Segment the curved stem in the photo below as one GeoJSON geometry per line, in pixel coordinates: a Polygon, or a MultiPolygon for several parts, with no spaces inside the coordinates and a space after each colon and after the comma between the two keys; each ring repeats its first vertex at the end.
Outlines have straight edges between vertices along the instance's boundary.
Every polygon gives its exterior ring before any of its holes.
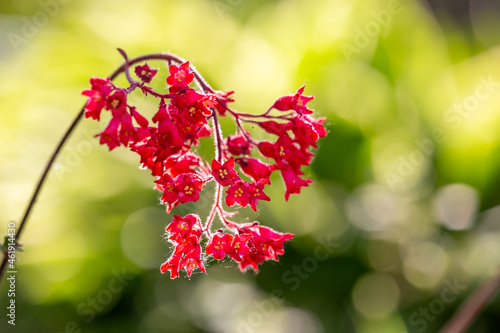
{"type": "Polygon", "coordinates": [[[485,282],[475,290],[475,292],[468,297],[440,332],[441,333],[462,333],[468,328],[480,312],[494,296],[500,288],[500,271],[497,275],[485,282]]]}
{"type": "MultiPolygon", "coordinates": [[[[15,242],[18,243],[22,232],[24,228],[37,199],[48,174],[55,160],[62,148],[64,144],[78,124],[84,113],[85,105],[77,115],[59,142],[56,148],[52,154],[43,171],[33,193],[29,203],[22,218],[15,236],[15,242]]],[[[4,277],[6,271],[8,259],[7,253],[5,253],[0,267],[0,285],[3,280],[3,275],[4,277]]]]}
{"type": "MultiPolygon", "coordinates": [[[[46,165],[41,175],[37,184],[22,218],[19,224],[19,227],[15,235],[15,243],[17,244],[26,225],[27,221],[39,195],[47,176],[60,152],[62,148],[74,130],[83,116],[85,107],[85,105],[77,115],[59,142],[46,165]]],[[[114,80],[117,76],[127,70],[129,66],[145,60],[165,60],[169,62],[184,63],[185,60],[172,54],[166,53],[153,53],[137,57],[126,61],[110,75],[110,80],[114,80]]],[[[210,86],[192,66],[191,69],[198,83],[205,91],[214,92],[214,91],[210,86]]],[[[7,268],[8,258],[6,250],[0,266],[0,284],[1,284],[7,268]]]]}

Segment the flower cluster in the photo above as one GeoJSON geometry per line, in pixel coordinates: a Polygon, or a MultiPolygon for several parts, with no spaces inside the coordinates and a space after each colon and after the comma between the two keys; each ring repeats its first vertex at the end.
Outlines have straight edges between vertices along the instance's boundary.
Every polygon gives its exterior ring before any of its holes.
{"type": "Polygon", "coordinates": [[[200,218],[196,215],[190,214],[184,217],[178,215],[174,215],[173,222],[167,226],[166,231],[170,233],[169,240],[173,241],[176,244],[174,252],[168,261],[162,264],[160,268],[161,273],[165,273],[167,271],[171,271],[170,275],[172,279],[179,277],[179,269],[185,269],[189,277],[195,267],[196,267],[205,273],[205,269],[201,259],[201,247],[200,242],[202,234],[202,228],[200,218]]]}
{"type": "Polygon", "coordinates": [[[141,167],[150,171],[155,180],[155,189],[161,193],[161,203],[165,205],[168,213],[180,204],[198,201],[204,186],[213,181],[216,185],[214,205],[204,224],[198,215],[190,214],[183,217],[176,215],[166,229],[168,239],[175,245],[174,253],[161,267],[162,274],[169,270],[171,279],[179,277],[179,270],[185,269],[189,277],[195,267],[205,272],[204,259],[211,255],[216,261],[228,256],[237,262],[242,271],[251,268],[257,272],[259,264],[270,259],[278,261],[278,255],[284,254],[283,243],[293,238],[292,234],[277,232],[256,222],[244,224],[238,224],[228,219],[236,213],[224,210],[222,202],[231,207],[237,205],[244,207],[248,206],[255,211],[260,200],[267,201],[271,200],[264,191],[272,173],[280,171],[286,187],[285,200],[313,181],[304,177],[300,167],[310,165],[313,155],[309,148],[317,148],[316,141],[327,134],[323,126],[324,118],[316,119],[310,115],[314,112],[306,105],[313,97],[303,95],[303,86],[295,94],[281,97],[265,113],[258,115],[237,112],[228,106],[233,92],[222,92],[213,90],[189,64],[172,55],[160,54],[150,58],[169,61],[167,81],[168,91],[161,93],[149,86],[158,71],[146,63],[136,66],[134,72],[139,80],[132,79],[128,67],[139,61],[129,61],[123,53],[126,61],[123,67],[130,85],[126,88],[117,87],[109,78],[94,78],[90,80],[91,88],[81,93],[89,98],[84,110],[85,116],[99,121],[103,110],[109,111],[110,120],[106,128],[98,136],[101,144],[106,144],[110,151],[119,146],[125,146],[139,155],[141,167]],[[152,96],[158,100],[158,110],[149,120],[129,103],[128,94],[139,88],[145,96],[152,96]],[[197,155],[195,148],[202,138],[214,135],[216,154],[210,162],[197,155]],[[256,124],[276,139],[268,141],[258,141],[243,127],[243,123],[256,124]],[[233,116],[237,126],[237,133],[224,138],[220,127],[218,117],[233,116]],[[210,228],[217,214],[227,233],[219,229],[213,233],[210,228]],[[203,235],[208,239],[203,253],[202,247],[203,235]],[[192,87],[194,80],[198,84],[198,91],[192,87]]]}

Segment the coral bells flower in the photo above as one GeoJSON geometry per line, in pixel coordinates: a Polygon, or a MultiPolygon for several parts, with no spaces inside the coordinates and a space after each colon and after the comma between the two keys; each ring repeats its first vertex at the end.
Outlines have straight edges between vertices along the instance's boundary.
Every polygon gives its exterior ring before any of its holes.
{"type": "Polygon", "coordinates": [[[189,85],[193,80],[194,76],[190,70],[190,66],[189,61],[184,63],[179,66],[174,65],[170,65],[169,68],[170,75],[167,78],[167,83],[172,86],[177,87],[184,87],[189,85]]]}
{"type": "Polygon", "coordinates": [[[239,135],[237,136],[231,136],[227,138],[227,143],[226,143],[228,151],[233,155],[242,155],[242,154],[246,155],[250,154],[251,146],[245,136],[239,135]]]}
{"type": "Polygon", "coordinates": [[[275,166],[269,165],[260,161],[259,159],[251,157],[246,158],[239,158],[236,160],[240,167],[243,172],[254,179],[254,181],[258,181],[262,179],[268,179],[273,171],[275,166]]]}
{"type": "Polygon", "coordinates": [[[172,222],[166,227],[166,231],[172,234],[169,239],[179,242],[184,239],[191,235],[201,236],[201,222],[199,216],[192,214],[187,214],[184,218],[178,215],[174,215],[172,222]]]}
{"type": "Polygon", "coordinates": [[[160,192],[160,201],[169,213],[181,204],[199,201],[205,185],[211,182],[215,190],[213,206],[204,222],[197,214],[174,215],[171,223],[165,228],[166,238],[174,246],[171,255],[160,267],[161,273],[170,272],[170,279],[178,278],[183,269],[189,277],[196,270],[205,272],[204,260],[209,256],[219,261],[227,257],[237,262],[242,273],[249,269],[258,270],[259,265],[268,260],[279,260],[278,256],[284,254],[284,243],[293,238],[293,234],[277,232],[256,222],[241,224],[228,220],[238,213],[225,210],[238,205],[256,210],[261,201],[270,201],[264,190],[274,172],[280,172],[285,188],[284,196],[287,201],[290,195],[300,193],[301,189],[311,184],[312,180],[305,178],[302,168],[311,164],[318,141],[328,134],[323,124],[326,118],[313,118],[313,111],[306,106],[314,97],[303,95],[304,87],[299,88],[295,94],[278,98],[271,107],[261,114],[240,113],[227,105],[233,101],[232,92],[216,91],[186,62],[173,55],[160,53],[129,60],[125,53],[119,50],[126,62],[117,73],[126,72],[128,86],[123,88],[117,86],[108,78],[90,78],[90,88],[81,93],[88,98],[84,111],[85,117],[99,121],[103,118],[110,119],[105,129],[97,135],[100,143],[107,146],[110,151],[122,145],[137,154],[141,168],[149,171],[153,177],[155,189],[160,192]],[[158,72],[142,60],[151,59],[168,61],[167,89],[157,89],[148,85],[158,72]],[[155,102],[157,112],[150,118],[136,106],[132,105],[128,95],[137,89],[155,102]],[[198,145],[212,135],[216,153],[212,156],[199,155],[198,145]],[[222,116],[234,119],[236,132],[226,137],[222,131],[218,118],[222,116]],[[266,132],[267,141],[259,141],[245,128],[247,124],[257,131],[266,132]],[[222,228],[212,231],[216,216],[220,218],[222,228]],[[132,68],[140,81],[135,81],[128,72],[132,68]],[[195,79],[199,90],[189,87],[195,79]]]}
{"type": "Polygon", "coordinates": [[[161,273],[168,271],[172,272],[170,276],[173,279],[179,276],[178,270],[185,269],[189,277],[194,269],[195,268],[199,268],[202,272],[206,272],[201,259],[201,247],[199,243],[201,238],[201,223],[199,217],[193,214],[190,214],[184,217],[178,215],[174,215],[173,221],[167,226],[166,231],[170,233],[169,239],[176,244],[174,252],[170,258],[160,266],[161,273]]]}
{"type": "Polygon", "coordinates": [[[295,95],[290,95],[281,97],[274,103],[273,108],[282,111],[295,110],[299,114],[303,115],[306,114],[310,114],[314,111],[308,108],[307,108],[306,104],[315,97],[311,96],[303,96],[302,94],[304,90],[305,86],[302,86],[296,93],[295,95]]]}
{"type": "Polygon", "coordinates": [[[113,117],[104,131],[98,135],[100,138],[100,144],[104,144],[108,145],[109,150],[112,150],[120,145],[120,141],[118,138],[118,128],[120,124],[120,119],[117,117],[113,117]]]}
{"type": "Polygon", "coordinates": [[[221,165],[217,160],[213,159],[212,162],[212,174],[218,183],[223,186],[227,186],[235,182],[235,180],[239,179],[237,172],[234,169],[234,158],[231,157],[228,161],[221,165]]]}
{"type": "Polygon", "coordinates": [[[220,260],[224,258],[226,254],[232,254],[233,252],[232,242],[234,237],[228,234],[222,234],[221,230],[214,234],[212,238],[206,247],[206,255],[213,255],[214,259],[220,260]]]}
{"type": "Polygon", "coordinates": [[[222,234],[222,231],[218,231],[212,238],[206,248],[206,253],[213,255],[214,259],[220,260],[224,258],[226,254],[239,263],[239,267],[242,272],[246,271],[249,267],[255,271],[258,271],[258,265],[262,264],[264,261],[271,260],[279,261],[278,255],[284,254],[283,246],[285,242],[292,239],[295,235],[288,233],[282,234],[268,227],[262,226],[257,222],[240,225],[230,223],[231,226],[237,228],[237,234],[234,236],[227,234],[222,234]]]}
{"type": "Polygon", "coordinates": [[[107,77],[107,79],[95,78],[91,78],[90,82],[91,86],[91,90],[84,90],[81,94],[89,97],[88,101],[84,109],[86,118],[92,117],[91,118],[99,121],[101,112],[105,106],[107,97],[113,88],[111,83],[107,77]]]}
{"type": "Polygon", "coordinates": [[[149,65],[145,63],[144,65],[140,65],[135,67],[135,74],[140,78],[142,82],[146,83],[150,83],[156,74],[158,70],[154,69],[152,69],[149,65]]]}

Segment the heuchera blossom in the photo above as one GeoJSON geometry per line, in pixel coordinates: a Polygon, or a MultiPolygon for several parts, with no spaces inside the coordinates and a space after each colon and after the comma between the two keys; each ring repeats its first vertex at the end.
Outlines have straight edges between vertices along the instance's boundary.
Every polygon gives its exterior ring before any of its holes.
{"type": "Polygon", "coordinates": [[[140,78],[142,82],[146,83],[150,83],[156,74],[158,70],[156,69],[152,69],[149,65],[145,63],[144,65],[140,65],[135,67],[135,74],[140,78]]]}
{"type": "Polygon", "coordinates": [[[140,59],[130,60],[121,68],[127,72],[128,88],[117,87],[109,78],[90,78],[90,89],[81,92],[88,100],[83,112],[85,117],[100,121],[106,118],[108,122],[102,132],[96,135],[100,143],[112,150],[122,145],[138,155],[141,168],[149,171],[154,178],[154,188],[160,192],[160,201],[169,213],[179,205],[200,200],[201,194],[206,184],[213,183],[215,187],[214,204],[204,223],[197,214],[174,215],[170,224],[165,228],[166,238],[174,246],[171,255],[160,267],[161,273],[169,272],[172,279],[177,278],[183,269],[189,277],[196,270],[206,272],[205,264],[210,256],[217,260],[230,259],[235,261],[242,272],[251,269],[257,272],[259,265],[269,260],[279,261],[278,256],[284,254],[284,243],[293,238],[293,234],[278,232],[257,222],[238,224],[230,219],[238,213],[226,211],[227,207],[249,207],[256,212],[261,201],[271,201],[265,192],[273,172],[280,173],[285,186],[284,198],[288,201],[290,194],[296,194],[313,182],[304,176],[303,167],[310,165],[319,139],[326,136],[327,132],[324,126],[325,118],[313,118],[313,110],[306,106],[314,97],[303,95],[304,85],[294,94],[278,98],[267,111],[261,114],[239,113],[227,105],[233,101],[232,92],[222,92],[212,89],[190,65],[173,56],[164,56],[160,54],[157,59],[169,60],[166,91],[158,91],[149,85],[158,72],[145,62],[132,68],[139,81],[135,81],[128,71],[140,59]],[[128,95],[136,89],[157,102],[157,109],[150,118],[130,103],[128,95]],[[216,154],[207,158],[198,154],[196,148],[207,136],[213,136],[216,154]],[[232,117],[236,125],[236,132],[224,138],[219,122],[219,117],[232,117]],[[254,130],[266,131],[268,140],[258,140],[243,126],[247,122],[254,130]],[[217,215],[220,219],[221,228],[211,232],[217,215]],[[199,88],[194,90],[195,79],[199,88]]]}

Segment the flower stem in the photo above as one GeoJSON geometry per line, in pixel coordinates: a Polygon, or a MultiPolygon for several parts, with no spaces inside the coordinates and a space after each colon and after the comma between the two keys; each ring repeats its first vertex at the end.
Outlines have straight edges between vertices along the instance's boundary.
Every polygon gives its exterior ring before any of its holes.
{"type": "Polygon", "coordinates": [[[210,227],[214,219],[216,213],[218,209],[220,209],[222,186],[218,183],[216,181],[216,188],[214,204],[212,208],[205,224],[205,226],[203,230],[207,232],[210,236],[210,227]]]}
{"type": "Polygon", "coordinates": [[[497,275],[485,282],[475,290],[476,291],[466,299],[457,311],[440,332],[441,333],[462,333],[469,327],[480,312],[494,296],[500,288],[500,270],[497,275]]]}
{"type": "MultiPolygon", "coordinates": [[[[45,181],[48,174],[54,163],[56,158],[61,150],[63,146],[81,119],[84,113],[85,105],[77,115],[59,142],[56,148],[52,154],[43,171],[33,193],[29,203],[22,218],[17,231],[15,235],[15,243],[18,243],[19,239],[37,199],[45,181]]],[[[8,259],[7,253],[5,252],[2,262],[0,266],[0,285],[3,280],[6,271],[8,259]]]]}

